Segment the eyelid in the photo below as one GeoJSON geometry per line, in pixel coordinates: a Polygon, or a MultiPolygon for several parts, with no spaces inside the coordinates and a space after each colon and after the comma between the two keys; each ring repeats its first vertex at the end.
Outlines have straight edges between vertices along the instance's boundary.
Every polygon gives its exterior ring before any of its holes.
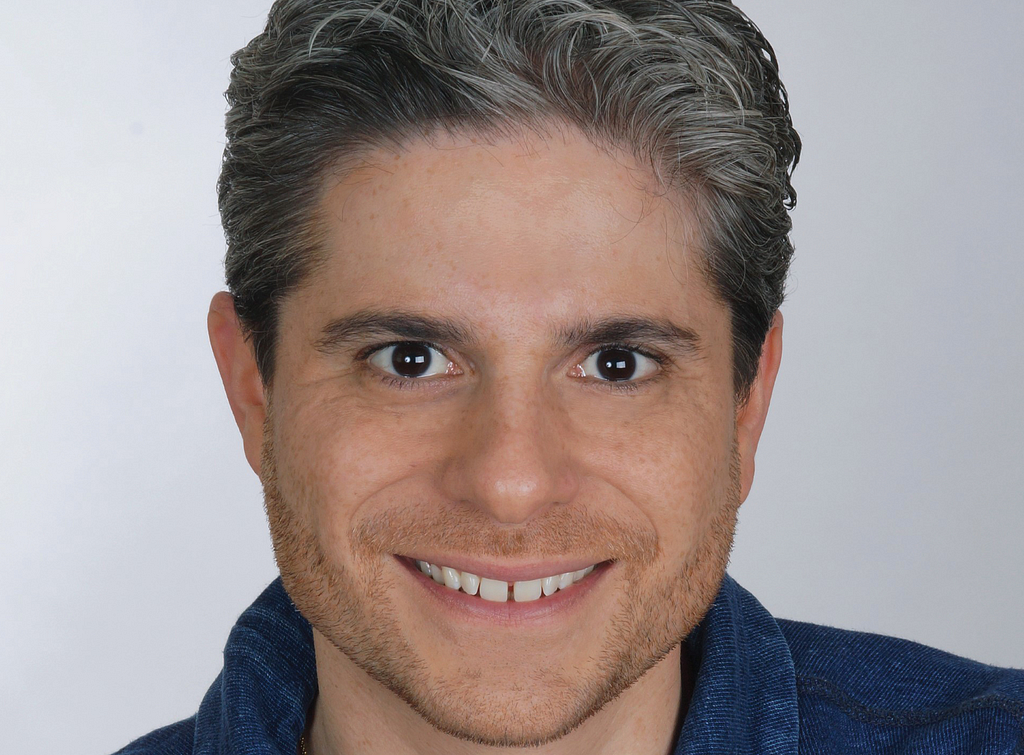
{"type": "Polygon", "coordinates": [[[651,350],[641,345],[621,342],[613,342],[611,343],[601,344],[587,352],[587,357],[604,350],[618,349],[635,352],[660,364],[664,364],[668,361],[668,357],[655,351],[651,350]]]}
{"type": "Polygon", "coordinates": [[[354,358],[360,361],[364,361],[380,351],[393,346],[406,345],[419,345],[426,346],[437,351],[449,359],[448,355],[443,347],[438,344],[432,342],[406,339],[396,339],[390,341],[372,344],[361,349],[355,354],[354,358]]]}

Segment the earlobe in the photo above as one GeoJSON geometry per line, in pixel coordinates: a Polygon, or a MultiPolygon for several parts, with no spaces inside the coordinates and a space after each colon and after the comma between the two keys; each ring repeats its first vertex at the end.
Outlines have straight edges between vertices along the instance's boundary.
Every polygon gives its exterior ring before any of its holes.
{"type": "Polygon", "coordinates": [[[230,293],[221,291],[212,298],[208,315],[208,330],[211,344],[227,397],[237,425],[241,433],[246,456],[251,467],[259,476],[264,421],[266,414],[265,393],[251,345],[246,339],[230,293]]]}
{"type": "Polygon", "coordinates": [[[776,311],[762,347],[758,368],[758,373],[752,385],[746,402],[737,410],[737,441],[740,465],[741,501],[745,500],[751,488],[754,475],[756,450],[766,419],[775,382],[781,362],[782,348],[783,317],[781,312],[776,311]]]}

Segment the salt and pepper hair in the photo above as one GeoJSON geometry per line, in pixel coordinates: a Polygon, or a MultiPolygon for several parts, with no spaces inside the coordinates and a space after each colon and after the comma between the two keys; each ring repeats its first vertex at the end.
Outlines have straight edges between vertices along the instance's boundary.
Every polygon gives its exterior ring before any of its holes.
{"type": "Polygon", "coordinates": [[[279,0],[272,6],[265,30],[232,57],[223,165],[218,187],[220,212],[227,241],[226,279],[265,384],[272,384],[279,304],[314,272],[325,257],[316,210],[328,170],[343,173],[373,149],[402,145],[437,132],[516,136],[554,122],[577,128],[598,147],[625,149],[651,170],[662,191],[676,191],[699,215],[701,268],[732,314],[734,390],[743,401],[757,372],[762,343],[782,299],[791,255],[789,211],[797,200],[790,178],[801,151],[774,51],[755,25],[736,6],[722,0],[279,0]]]}

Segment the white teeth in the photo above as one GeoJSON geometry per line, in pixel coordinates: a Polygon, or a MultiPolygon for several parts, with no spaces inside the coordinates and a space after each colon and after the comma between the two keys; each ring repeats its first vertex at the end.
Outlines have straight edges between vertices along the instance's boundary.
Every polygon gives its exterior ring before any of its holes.
{"type": "Polygon", "coordinates": [[[480,579],[478,576],[468,572],[461,572],[462,589],[470,595],[476,595],[480,584],[480,579]]]}
{"type": "Polygon", "coordinates": [[[524,602],[533,601],[539,599],[542,591],[542,579],[525,581],[516,581],[513,586],[514,600],[517,602],[524,602]]]}
{"type": "Polygon", "coordinates": [[[508,583],[501,580],[494,580],[486,578],[481,578],[479,588],[480,597],[486,600],[496,602],[506,602],[508,597],[508,583]]]}
{"type": "Polygon", "coordinates": [[[554,575],[543,579],[542,584],[542,591],[545,596],[549,596],[558,590],[559,582],[559,575],[554,575]]]}
{"type": "Polygon", "coordinates": [[[460,588],[461,584],[460,573],[449,567],[443,567],[442,569],[444,582],[447,587],[457,590],[460,588]]]}
{"type": "MultiPolygon", "coordinates": [[[[416,560],[415,564],[419,570],[439,584],[443,584],[450,589],[461,590],[470,595],[476,595],[493,602],[507,602],[509,598],[509,582],[481,577],[468,572],[460,572],[453,568],[416,560]]],[[[572,585],[594,571],[596,564],[583,569],[533,580],[525,580],[512,583],[512,598],[517,602],[527,602],[536,600],[542,596],[549,596],[572,585]]]]}

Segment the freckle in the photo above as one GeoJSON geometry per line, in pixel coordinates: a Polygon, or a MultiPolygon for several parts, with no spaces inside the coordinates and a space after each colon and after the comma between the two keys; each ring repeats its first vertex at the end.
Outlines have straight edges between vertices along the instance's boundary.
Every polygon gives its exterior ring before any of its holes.
{"type": "Polygon", "coordinates": [[[372,220],[375,218],[375,214],[373,213],[372,212],[369,216],[369,219],[372,220]]]}

